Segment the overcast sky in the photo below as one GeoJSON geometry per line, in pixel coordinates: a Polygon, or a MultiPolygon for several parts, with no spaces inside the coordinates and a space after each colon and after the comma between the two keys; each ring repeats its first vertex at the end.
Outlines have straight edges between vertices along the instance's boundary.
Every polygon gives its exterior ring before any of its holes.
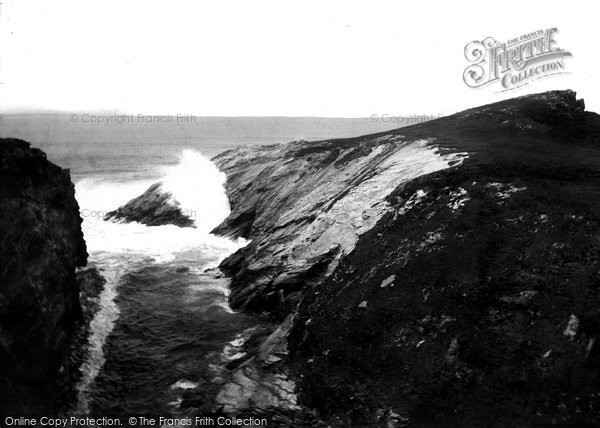
{"type": "Polygon", "coordinates": [[[0,7],[0,111],[30,110],[93,111],[103,110],[135,114],[177,114],[241,116],[250,115],[364,117],[374,114],[446,114],[469,107],[533,92],[570,88],[586,99],[587,109],[600,111],[599,71],[597,23],[600,9],[593,1],[506,1],[499,2],[401,1],[244,1],[2,0],[0,7]],[[471,90],[461,79],[467,64],[463,51],[468,42],[490,36],[503,41],[549,26],[558,28],[557,45],[574,53],[565,63],[570,74],[540,80],[520,90],[498,93],[499,85],[471,90]]]}

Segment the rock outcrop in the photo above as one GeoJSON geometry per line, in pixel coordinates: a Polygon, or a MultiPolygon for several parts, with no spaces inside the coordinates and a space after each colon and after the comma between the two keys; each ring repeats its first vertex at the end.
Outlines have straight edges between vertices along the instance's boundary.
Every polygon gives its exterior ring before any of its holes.
{"type": "Polygon", "coordinates": [[[32,148],[24,140],[0,139],[0,414],[23,415],[55,414],[66,390],[65,362],[72,336],[81,317],[78,288],[75,273],[76,267],[86,264],[87,254],[81,230],[81,219],[69,173],[48,161],[42,151],[32,148]]]}
{"type": "Polygon", "coordinates": [[[301,142],[273,146],[237,149],[218,156],[213,160],[228,175],[227,188],[233,211],[227,220],[216,229],[214,233],[251,239],[251,243],[223,262],[219,268],[233,278],[231,306],[253,312],[265,311],[285,317],[299,302],[302,289],[307,282],[335,269],[338,259],[353,250],[360,235],[374,226],[391,207],[385,198],[398,186],[426,174],[460,164],[467,154],[463,152],[442,153],[427,139],[408,139],[400,133],[388,133],[353,139],[311,143],[301,142]]]}
{"type": "Polygon", "coordinates": [[[161,187],[161,182],[152,185],[141,195],[133,199],[120,208],[109,212],[104,216],[104,220],[118,222],[136,222],[151,226],[156,226],[172,224],[181,227],[194,227],[194,221],[187,215],[182,210],[179,203],[173,199],[172,194],[161,187]]]}
{"type": "MultiPolygon", "coordinates": [[[[228,175],[227,187],[233,213],[215,232],[252,239],[250,244],[225,260],[220,267],[232,280],[231,305],[251,312],[266,312],[285,322],[268,340],[278,343],[273,358],[263,352],[233,373],[221,396],[231,408],[250,399],[246,390],[236,402],[234,391],[250,377],[258,397],[272,385],[273,374],[282,374],[297,387],[290,403],[315,410],[330,426],[526,426],[534,424],[596,424],[600,422],[600,346],[597,342],[600,268],[600,116],[586,111],[572,91],[553,91],[471,109],[448,117],[386,133],[350,139],[239,149],[216,156],[215,161],[228,175]]],[[[276,397],[285,396],[285,391],[274,391],[276,397]]]]}

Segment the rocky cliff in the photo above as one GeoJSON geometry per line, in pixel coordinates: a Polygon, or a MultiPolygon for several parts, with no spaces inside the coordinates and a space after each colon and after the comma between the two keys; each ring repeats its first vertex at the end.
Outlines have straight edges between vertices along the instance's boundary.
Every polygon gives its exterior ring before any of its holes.
{"type": "Polygon", "coordinates": [[[291,413],[306,408],[332,426],[523,426],[539,424],[597,424],[600,420],[600,346],[595,342],[600,331],[600,264],[600,116],[586,111],[573,91],[556,91],[514,99],[473,109],[430,122],[375,135],[347,139],[239,149],[216,156],[215,161],[227,175],[232,214],[215,232],[252,239],[250,244],[225,260],[220,267],[232,280],[231,305],[252,312],[266,312],[285,322],[268,338],[254,358],[237,367],[216,401],[232,414],[250,408],[278,408],[291,413]]]}
{"type": "Polygon", "coordinates": [[[215,233],[233,237],[250,238],[252,242],[222,263],[220,269],[233,278],[231,303],[234,307],[253,312],[265,311],[283,317],[290,313],[300,300],[306,283],[334,270],[340,258],[352,251],[360,235],[372,228],[391,206],[385,199],[395,188],[420,176],[460,164],[469,154],[459,151],[442,153],[428,138],[407,139],[401,133],[387,133],[352,139],[311,143],[303,142],[230,151],[216,157],[214,161],[228,175],[227,188],[233,210],[228,219],[216,229],[215,233]]]}
{"type": "Polygon", "coordinates": [[[63,397],[59,396],[64,390],[64,363],[76,322],[80,317],[79,291],[75,276],[76,267],[86,264],[87,253],[80,226],[81,220],[69,173],[48,161],[44,153],[29,146],[27,142],[11,139],[0,139],[0,414],[54,414],[63,397]]]}
{"type": "Polygon", "coordinates": [[[150,226],[157,226],[171,224],[181,227],[194,227],[194,221],[182,211],[179,202],[173,199],[172,194],[162,188],[162,183],[159,182],[152,185],[141,195],[131,200],[121,207],[113,211],[108,212],[104,217],[104,221],[123,222],[136,222],[150,226]]]}

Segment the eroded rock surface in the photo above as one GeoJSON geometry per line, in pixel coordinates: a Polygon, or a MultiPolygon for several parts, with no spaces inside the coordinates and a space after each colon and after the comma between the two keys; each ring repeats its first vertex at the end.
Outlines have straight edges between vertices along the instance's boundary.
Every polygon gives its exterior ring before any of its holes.
{"type": "MultiPolygon", "coordinates": [[[[268,389],[274,375],[282,373],[297,386],[290,402],[305,409],[315,409],[330,426],[519,426],[563,424],[599,424],[600,390],[599,306],[600,202],[600,117],[587,111],[572,91],[553,91],[471,109],[448,117],[386,133],[350,139],[240,149],[224,153],[214,159],[228,175],[227,189],[232,203],[232,214],[216,231],[224,235],[249,237],[253,242],[223,262],[221,269],[232,278],[232,305],[245,310],[270,313],[279,319],[293,319],[280,345],[288,348],[282,359],[287,363],[256,378],[254,369],[238,368],[232,372],[233,382],[221,393],[222,403],[239,403],[251,395],[231,385],[252,385],[251,390],[268,389]]],[[[268,353],[258,361],[271,360],[268,353]]]]}
{"type": "Polygon", "coordinates": [[[275,410],[290,413],[300,409],[297,403],[297,398],[295,392],[295,383],[289,379],[287,365],[279,364],[287,358],[287,339],[293,320],[291,314],[261,345],[254,356],[246,361],[238,368],[234,372],[232,376],[222,389],[216,399],[217,406],[222,406],[225,413],[232,414],[254,411],[259,408],[264,411],[275,410]]]}
{"type": "Polygon", "coordinates": [[[64,367],[69,348],[69,344],[81,315],[75,270],[86,263],[87,253],[81,230],[81,219],[69,173],[48,161],[44,153],[31,147],[25,141],[0,138],[0,414],[24,415],[55,414],[66,390],[64,381],[68,379],[64,367]]]}
{"type": "Polygon", "coordinates": [[[402,134],[391,133],[348,140],[338,140],[316,143],[299,142],[283,145],[253,148],[242,148],[219,155],[214,160],[228,176],[227,187],[233,212],[214,232],[233,237],[243,236],[252,240],[249,245],[223,262],[219,268],[232,277],[232,307],[257,312],[267,311],[286,315],[300,301],[301,291],[306,282],[334,269],[340,257],[352,251],[360,235],[370,229],[390,209],[386,197],[398,186],[426,174],[460,164],[467,154],[463,152],[441,154],[433,144],[433,140],[421,139],[407,139],[402,134]]]}

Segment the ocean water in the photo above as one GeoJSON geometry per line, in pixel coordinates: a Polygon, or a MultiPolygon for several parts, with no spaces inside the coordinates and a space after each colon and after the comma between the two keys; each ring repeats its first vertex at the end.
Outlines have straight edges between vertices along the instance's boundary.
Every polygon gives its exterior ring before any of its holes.
{"type": "Polygon", "coordinates": [[[228,304],[228,281],[209,269],[217,266],[225,257],[248,243],[244,239],[232,240],[211,235],[210,231],[227,217],[231,209],[225,191],[225,175],[210,161],[211,157],[224,150],[243,145],[287,142],[297,139],[318,139],[354,136],[394,128],[393,124],[371,124],[367,119],[261,118],[202,118],[202,122],[180,125],[151,123],[104,126],[70,122],[67,115],[5,115],[0,118],[0,136],[21,138],[44,150],[51,161],[70,169],[83,222],[82,227],[89,254],[89,266],[96,267],[107,282],[99,298],[100,306],[91,323],[81,378],[76,386],[77,398],[72,412],[102,415],[132,415],[147,414],[178,415],[195,409],[181,407],[184,397],[193,390],[197,406],[206,408],[222,382],[228,363],[241,356],[244,341],[266,321],[232,311],[228,304]],[[195,228],[180,228],[172,225],[151,227],[136,223],[122,224],[103,221],[104,213],[117,208],[140,194],[159,180],[195,221],[195,228]]]}
{"type": "Polygon", "coordinates": [[[211,235],[210,231],[229,214],[229,203],[224,190],[225,176],[211,161],[197,151],[186,149],[180,153],[178,162],[172,166],[152,165],[156,171],[147,175],[159,177],[131,180],[110,174],[105,178],[95,173],[76,182],[75,189],[83,221],[82,227],[88,248],[90,265],[96,267],[107,281],[100,297],[100,309],[91,322],[86,357],[82,367],[83,376],[76,388],[79,396],[75,407],[76,413],[111,414],[140,414],[154,412],[167,415],[176,412],[186,389],[210,382],[229,361],[224,351],[229,343],[249,334],[258,322],[255,318],[232,312],[227,303],[228,281],[204,270],[216,267],[224,257],[246,244],[244,239],[232,240],[211,235]],[[181,228],[171,225],[151,227],[136,223],[112,223],[103,220],[104,214],[140,194],[157,180],[162,181],[164,189],[170,191],[185,212],[194,213],[195,228],[181,228]]]}
{"type": "MultiPolygon", "coordinates": [[[[295,140],[313,140],[348,137],[374,133],[396,128],[403,124],[378,121],[374,122],[367,118],[350,119],[342,118],[232,117],[199,117],[187,122],[161,122],[159,117],[155,120],[138,122],[135,116],[133,122],[101,124],[90,122],[90,115],[75,114],[0,114],[0,137],[21,138],[46,151],[50,159],[61,166],[71,168],[73,180],[94,175],[128,181],[147,178],[159,178],[155,165],[172,165],[177,164],[181,150],[191,148],[210,158],[224,150],[250,144],[266,144],[283,143],[295,140]]],[[[103,116],[97,113],[96,118],[103,116]]]]}

